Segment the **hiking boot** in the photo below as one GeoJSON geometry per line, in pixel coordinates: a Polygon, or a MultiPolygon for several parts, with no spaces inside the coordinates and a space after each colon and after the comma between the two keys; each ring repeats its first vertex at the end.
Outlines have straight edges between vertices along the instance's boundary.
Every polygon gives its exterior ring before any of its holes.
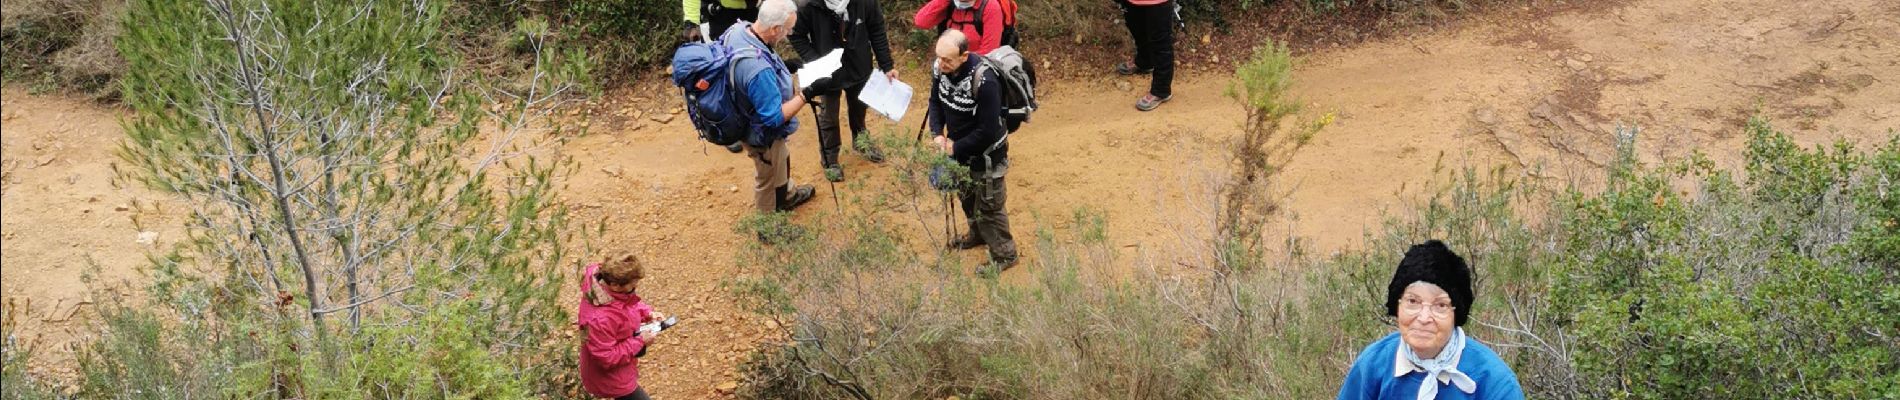
{"type": "Polygon", "coordinates": [[[1171,96],[1164,98],[1158,98],[1152,94],[1148,94],[1139,99],[1135,106],[1141,112],[1151,111],[1160,106],[1161,104],[1171,100],[1171,96]]]}
{"type": "Polygon", "coordinates": [[[1125,61],[1115,66],[1115,71],[1121,75],[1129,75],[1148,74],[1152,72],[1151,68],[1144,69],[1136,67],[1135,63],[1132,61],[1125,61]]]}
{"type": "Polygon", "coordinates": [[[809,185],[799,185],[795,189],[791,189],[781,196],[778,202],[778,211],[791,211],[803,204],[811,200],[814,196],[815,190],[813,186],[809,185]]]}
{"type": "Polygon", "coordinates": [[[861,153],[866,160],[872,163],[882,163],[884,160],[884,156],[880,149],[864,140],[858,139],[854,139],[854,149],[861,153]]]}
{"type": "Polygon", "coordinates": [[[725,146],[728,151],[732,153],[739,153],[743,151],[743,143],[736,142],[725,146]]]}
{"type": "Polygon", "coordinates": [[[946,244],[946,247],[953,250],[965,250],[977,248],[985,245],[981,238],[973,234],[966,233],[952,240],[946,244]]]}
{"type": "Polygon", "coordinates": [[[834,164],[824,168],[824,175],[827,180],[831,182],[840,182],[844,180],[844,173],[841,166],[834,164]]]}
{"type": "Polygon", "coordinates": [[[1019,261],[1015,258],[1011,258],[1004,260],[993,260],[979,269],[978,273],[984,277],[993,278],[997,277],[1003,272],[1015,266],[1019,261]]]}

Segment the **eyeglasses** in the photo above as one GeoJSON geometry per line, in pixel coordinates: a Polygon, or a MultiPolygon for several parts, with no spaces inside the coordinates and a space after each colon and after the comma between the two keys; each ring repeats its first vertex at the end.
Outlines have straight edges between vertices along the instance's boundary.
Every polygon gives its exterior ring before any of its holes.
{"type": "Polygon", "coordinates": [[[1441,318],[1451,318],[1456,307],[1449,303],[1441,302],[1428,303],[1423,300],[1411,297],[1401,299],[1400,306],[1401,313],[1413,316],[1418,316],[1422,311],[1429,310],[1434,317],[1441,318]]]}

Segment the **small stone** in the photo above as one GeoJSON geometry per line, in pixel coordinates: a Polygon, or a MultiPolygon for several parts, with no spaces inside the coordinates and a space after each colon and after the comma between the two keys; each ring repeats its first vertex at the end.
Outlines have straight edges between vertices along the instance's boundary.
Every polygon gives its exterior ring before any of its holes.
{"type": "Polygon", "coordinates": [[[1565,65],[1574,71],[1581,71],[1587,68],[1587,64],[1583,61],[1575,58],[1565,59],[1565,65]]]}
{"type": "Polygon", "coordinates": [[[623,168],[619,166],[608,166],[601,168],[601,171],[612,177],[621,177],[624,172],[623,168]]]}
{"type": "Polygon", "coordinates": [[[670,114],[659,114],[651,117],[652,121],[662,124],[668,124],[674,119],[674,115],[670,114]]]}
{"type": "Polygon", "coordinates": [[[122,212],[130,210],[130,205],[121,203],[115,206],[113,210],[122,212]]]}
{"type": "Polygon", "coordinates": [[[739,189],[736,185],[733,185],[728,188],[729,193],[737,193],[739,189]]]}
{"type": "Polygon", "coordinates": [[[1583,62],[1593,62],[1593,55],[1586,53],[1581,53],[1577,55],[1577,59],[1583,62]]]}
{"type": "Polygon", "coordinates": [[[1124,80],[1116,81],[1116,86],[1120,91],[1127,92],[1132,90],[1132,85],[1128,82],[1124,80]]]}
{"type": "Polygon", "coordinates": [[[1488,108],[1480,109],[1474,112],[1474,119],[1485,125],[1495,125],[1497,121],[1495,110],[1488,108]]]}
{"type": "Polygon", "coordinates": [[[152,231],[145,231],[137,234],[136,241],[137,244],[148,245],[154,245],[159,236],[159,233],[152,231]]]}
{"type": "Polygon", "coordinates": [[[1207,44],[1211,43],[1211,34],[1204,34],[1201,38],[1201,40],[1200,40],[1202,44],[1207,44]]]}
{"type": "Polygon", "coordinates": [[[738,384],[736,381],[728,381],[717,385],[716,389],[719,393],[724,394],[730,394],[734,392],[737,388],[738,384]]]}
{"type": "Polygon", "coordinates": [[[50,155],[39,157],[39,159],[35,162],[36,166],[45,166],[50,164],[55,161],[57,157],[50,155]]]}

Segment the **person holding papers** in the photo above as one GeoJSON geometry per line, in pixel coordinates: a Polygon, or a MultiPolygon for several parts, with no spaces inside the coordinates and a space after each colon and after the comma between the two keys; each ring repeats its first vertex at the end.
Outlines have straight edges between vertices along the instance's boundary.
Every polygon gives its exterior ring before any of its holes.
{"type": "Polygon", "coordinates": [[[796,25],[788,38],[801,60],[809,63],[842,48],[842,66],[830,75],[830,79],[816,81],[808,92],[817,94],[817,121],[822,165],[827,179],[836,182],[843,180],[843,171],[838,159],[841,144],[838,119],[839,109],[847,106],[854,148],[868,161],[879,164],[883,159],[882,153],[869,142],[866,124],[867,105],[858,98],[870,76],[878,72],[893,80],[898,78],[890,52],[884,18],[876,0],[809,0],[800,9],[796,25]]]}

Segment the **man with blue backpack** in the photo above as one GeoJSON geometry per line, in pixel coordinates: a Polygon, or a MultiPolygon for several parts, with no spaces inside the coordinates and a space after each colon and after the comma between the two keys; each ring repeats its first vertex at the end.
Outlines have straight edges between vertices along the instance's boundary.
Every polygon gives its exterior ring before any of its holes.
{"type": "MultiPolygon", "coordinates": [[[[739,22],[726,32],[716,44],[687,43],[675,52],[673,78],[685,96],[689,116],[703,139],[718,145],[742,142],[756,169],[754,192],[756,209],[762,213],[789,211],[810,200],[816,190],[810,185],[793,185],[790,179],[790,161],[786,141],[798,128],[797,113],[807,104],[805,95],[795,89],[790,69],[771,49],[770,45],[785,39],[794,27],[797,9],[791,0],[766,0],[761,3],[757,23],[739,22]]],[[[821,79],[811,86],[827,85],[827,79],[821,79]]]]}
{"type": "MultiPolygon", "coordinates": [[[[682,0],[683,17],[686,26],[681,37],[683,42],[712,42],[722,36],[726,30],[740,21],[757,20],[757,0],[682,0]]],[[[743,145],[736,142],[724,147],[733,154],[743,152],[743,145]]]]}

